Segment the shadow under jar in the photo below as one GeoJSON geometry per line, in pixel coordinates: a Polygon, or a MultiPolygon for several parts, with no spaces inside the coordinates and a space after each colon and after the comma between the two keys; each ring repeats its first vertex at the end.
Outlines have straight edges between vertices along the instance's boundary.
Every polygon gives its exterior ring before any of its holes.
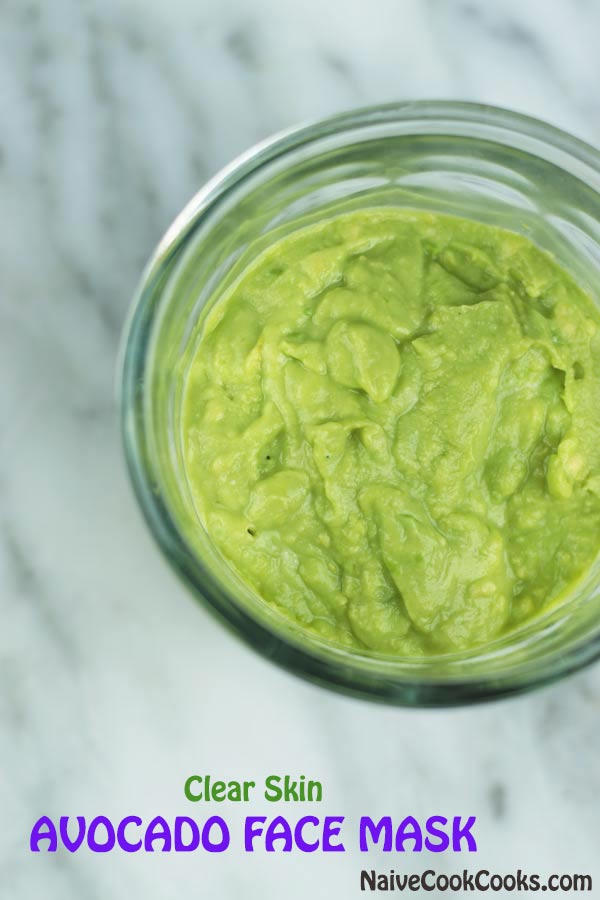
{"type": "Polygon", "coordinates": [[[358,110],[282,134],[254,148],[226,168],[197,194],[168,230],[146,269],[127,324],[122,371],[122,429],[131,479],[148,524],[164,554],[195,594],[236,632],[268,658],[321,684],[358,695],[409,706],[448,706],[517,693],[572,672],[600,656],[600,564],[596,564],[566,600],[484,647],[428,657],[396,657],[335,646],[290,621],[258,597],[236,574],[211,542],[194,507],[184,468],[181,421],[185,366],[199,318],[263,250],[297,229],[341,213],[376,207],[402,207],[464,217],[521,233],[555,258],[598,305],[600,294],[600,154],[582,142],[541,122],[496,108],[453,102],[410,102],[358,110]]]}

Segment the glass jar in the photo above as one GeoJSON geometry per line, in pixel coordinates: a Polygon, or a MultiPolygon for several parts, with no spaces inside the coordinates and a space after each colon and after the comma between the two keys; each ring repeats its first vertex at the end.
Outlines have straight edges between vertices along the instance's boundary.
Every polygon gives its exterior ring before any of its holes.
{"type": "Polygon", "coordinates": [[[253,148],[219,173],[192,200],[168,230],[146,268],[127,324],[122,367],[122,425],[126,456],[133,485],[148,524],[164,554],[198,598],[237,633],[269,659],[324,685],[363,696],[409,706],[445,706],[512,694],[551,681],[585,665],[600,654],[600,562],[567,601],[486,647],[429,658],[396,658],[340,648],[302,630],[263,602],[241,581],[213,547],[195,511],[185,479],[180,428],[182,363],[201,311],[269,244],[303,225],[345,211],[384,205],[403,206],[460,215],[520,232],[554,255],[600,305],[600,154],[577,139],[539,121],[496,108],[465,103],[425,101],[366,108],[283,133],[253,148]]]}

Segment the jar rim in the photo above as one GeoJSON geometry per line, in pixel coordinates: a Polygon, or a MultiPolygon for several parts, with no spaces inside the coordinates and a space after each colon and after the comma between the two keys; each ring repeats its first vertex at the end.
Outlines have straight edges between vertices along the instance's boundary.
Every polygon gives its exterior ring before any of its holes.
{"type": "Polygon", "coordinates": [[[120,387],[118,399],[123,443],[130,480],[148,526],[168,562],[196,597],[236,634],[269,659],[310,680],[353,695],[409,706],[453,706],[515,694],[553,681],[580,668],[600,657],[600,629],[548,658],[542,666],[536,658],[482,675],[440,678],[417,666],[411,676],[406,661],[349,651],[314,637],[276,633],[221,588],[211,591],[212,572],[205,568],[179,528],[161,491],[156,489],[146,464],[148,446],[143,409],[143,386],[146,382],[148,350],[161,274],[190,238],[208,210],[258,170],[299,147],[341,133],[402,124],[409,128],[406,134],[458,134],[469,137],[468,127],[503,133],[506,146],[515,146],[509,139],[519,137],[533,145],[538,144],[577,164],[577,175],[587,179],[600,195],[600,152],[569,133],[533,117],[499,107],[461,101],[417,100],[363,107],[284,130],[248,149],[216,174],[192,198],[165,232],[142,274],[125,326],[119,355],[120,387]]]}

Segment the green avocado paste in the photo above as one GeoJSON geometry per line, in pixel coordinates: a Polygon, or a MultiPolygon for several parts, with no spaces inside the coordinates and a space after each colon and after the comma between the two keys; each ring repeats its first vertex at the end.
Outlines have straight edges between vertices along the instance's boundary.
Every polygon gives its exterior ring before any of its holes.
{"type": "Polygon", "coordinates": [[[460,651],[492,641],[564,599],[589,572],[600,550],[600,315],[588,296],[551,257],[519,234],[466,219],[397,208],[374,208],[331,217],[281,238],[260,255],[214,303],[192,338],[183,388],[182,433],[185,469],[194,504],[211,540],[238,575],[263,600],[306,631],[339,645],[395,656],[420,656],[460,651]]]}

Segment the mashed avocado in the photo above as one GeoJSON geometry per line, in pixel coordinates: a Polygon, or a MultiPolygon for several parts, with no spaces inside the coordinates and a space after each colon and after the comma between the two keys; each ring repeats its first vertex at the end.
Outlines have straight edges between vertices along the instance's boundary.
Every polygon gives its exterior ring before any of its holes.
{"type": "Polygon", "coordinates": [[[395,655],[419,655],[450,652],[489,642],[566,595],[590,568],[600,550],[600,314],[563,268],[523,236],[465,219],[383,207],[338,216],[288,235],[263,252],[210,311],[197,334],[185,383],[182,427],[186,473],[194,502],[212,540],[241,577],[265,601],[305,629],[341,645],[395,655]]]}

